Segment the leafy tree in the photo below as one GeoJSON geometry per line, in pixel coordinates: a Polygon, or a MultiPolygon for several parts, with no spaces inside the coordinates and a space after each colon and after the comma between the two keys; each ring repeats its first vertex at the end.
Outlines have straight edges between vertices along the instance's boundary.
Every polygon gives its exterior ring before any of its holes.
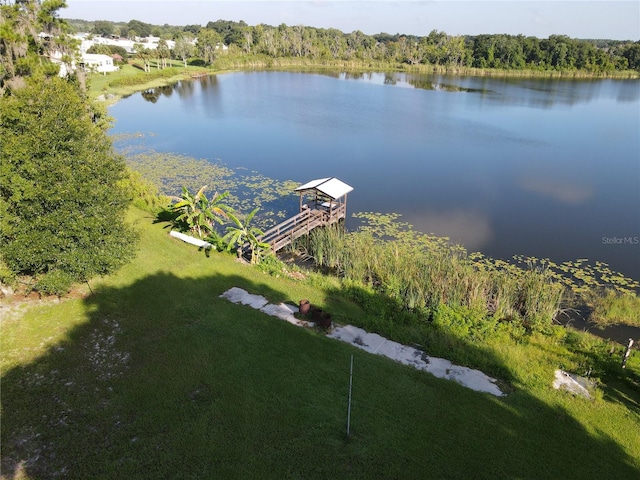
{"type": "Polygon", "coordinates": [[[103,44],[93,44],[87,51],[87,53],[92,54],[100,54],[111,55],[111,50],[109,45],[103,44]]]}
{"type": "Polygon", "coordinates": [[[229,196],[229,192],[224,192],[223,194],[219,194],[216,192],[212,198],[208,202],[208,210],[207,214],[210,220],[214,221],[220,224],[224,223],[222,219],[228,219],[231,212],[232,214],[232,209],[223,201],[229,196]]]}
{"type": "Polygon", "coordinates": [[[26,77],[37,74],[49,76],[56,76],[60,68],[49,60],[50,55],[54,52],[62,53],[62,60],[71,63],[71,57],[75,51],[75,42],[65,34],[67,28],[66,24],[57,17],[57,10],[66,6],[64,0],[24,0],[20,1],[0,3],[0,96],[7,89],[14,87],[18,88],[22,86],[26,77]]]}
{"type": "Polygon", "coordinates": [[[259,34],[258,41],[258,48],[260,52],[272,56],[276,56],[278,48],[279,40],[277,35],[277,31],[272,27],[260,25],[258,30],[259,34]]]}
{"type": "Polygon", "coordinates": [[[222,43],[222,37],[219,33],[212,29],[204,28],[198,33],[197,42],[197,47],[200,55],[206,64],[212,64],[217,56],[217,52],[222,43]]]}
{"type": "Polygon", "coordinates": [[[635,43],[626,45],[621,50],[621,56],[627,60],[628,68],[640,71],[640,41],[635,43]]]}
{"type": "Polygon", "coordinates": [[[183,31],[192,33],[193,35],[197,35],[201,29],[202,28],[201,26],[197,24],[192,24],[194,25],[187,25],[183,27],[183,31]]]}
{"type": "Polygon", "coordinates": [[[470,52],[466,47],[463,37],[456,36],[454,37],[447,37],[444,42],[442,49],[444,54],[445,63],[456,66],[465,65],[469,63],[470,52]]]}
{"type": "Polygon", "coordinates": [[[189,42],[186,38],[180,36],[175,42],[173,52],[176,57],[184,62],[185,70],[187,67],[187,61],[193,54],[195,50],[193,44],[189,42]]]}
{"type": "Polygon", "coordinates": [[[344,34],[340,31],[334,28],[326,30],[325,35],[325,41],[327,45],[328,49],[331,54],[332,58],[336,59],[340,57],[345,47],[344,34]]]}
{"type": "Polygon", "coordinates": [[[87,53],[103,53],[109,55],[119,54],[125,63],[129,55],[128,54],[125,48],[117,45],[101,44],[93,44],[87,51],[87,53]]]}
{"type": "Polygon", "coordinates": [[[246,54],[250,54],[254,43],[253,32],[253,27],[245,27],[242,31],[243,38],[242,45],[242,51],[246,54]]]}
{"type": "Polygon", "coordinates": [[[522,39],[523,56],[525,57],[525,63],[531,68],[535,68],[544,65],[544,60],[543,53],[540,46],[540,40],[535,37],[527,37],[522,39]]]}
{"type": "Polygon", "coordinates": [[[194,196],[189,192],[187,188],[183,186],[181,198],[177,198],[177,203],[173,204],[171,209],[175,212],[180,214],[175,219],[177,223],[182,222],[186,223],[191,231],[197,234],[198,238],[203,238],[203,230],[209,230],[210,226],[206,216],[206,197],[203,193],[207,186],[203,186],[194,196]]]}
{"type": "Polygon", "coordinates": [[[112,22],[107,21],[99,20],[94,22],[94,26],[92,32],[96,34],[104,37],[108,37],[114,33],[114,27],[112,22]]]}
{"type": "Polygon", "coordinates": [[[0,257],[15,274],[32,276],[40,280],[40,288],[51,293],[62,293],[75,281],[86,281],[94,276],[108,274],[126,263],[135,253],[135,236],[123,219],[129,200],[126,193],[117,183],[126,175],[124,161],[114,153],[104,122],[96,124],[96,112],[92,112],[74,84],[58,77],[48,78],[38,76],[27,79],[25,86],[0,99],[0,135],[2,139],[0,157],[0,257]]]}
{"type": "Polygon", "coordinates": [[[152,26],[138,20],[132,20],[128,22],[129,34],[131,38],[131,32],[134,31],[137,36],[143,37],[147,37],[151,35],[152,26]]]}
{"type": "Polygon", "coordinates": [[[227,243],[229,252],[235,247],[239,257],[242,253],[242,247],[248,242],[251,254],[251,263],[256,264],[260,262],[260,258],[263,252],[269,249],[270,245],[260,241],[259,237],[265,233],[257,227],[249,225],[260,208],[255,208],[246,218],[244,222],[233,213],[229,212],[228,217],[233,222],[233,226],[227,227],[227,234],[223,237],[223,241],[227,243]]]}
{"type": "Polygon", "coordinates": [[[237,22],[220,19],[214,22],[207,22],[206,29],[213,30],[220,34],[222,40],[226,45],[230,45],[234,44],[241,48],[244,38],[244,31],[247,26],[246,22],[241,20],[237,22]]]}

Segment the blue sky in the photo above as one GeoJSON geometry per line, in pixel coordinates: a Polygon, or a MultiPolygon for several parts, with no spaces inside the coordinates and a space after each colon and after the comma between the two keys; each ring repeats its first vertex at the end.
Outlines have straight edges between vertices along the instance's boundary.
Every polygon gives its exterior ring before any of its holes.
{"type": "Polygon", "coordinates": [[[89,20],[127,21],[135,19],[148,23],[177,25],[202,24],[220,19],[237,21],[243,20],[250,25],[262,23],[273,25],[304,25],[322,28],[334,27],[346,32],[360,30],[366,34],[385,32],[424,35],[435,29],[454,35],[490,33],[522,34],[545,38],[553,34],[562,34],[577,38],[599,38],[640,40],[640,1],[590,0],[569,0],[565,1],[545,0],[530,1],[526,0],[445,0],[432,1],[410,0],[389,1],[381,0],[356,1],[338,0],[297,0],[293,1],[263,0],[246,1],[229,0],[67,0],[68,7],[59,13],[64,18],[79,18],[89,20]]]}

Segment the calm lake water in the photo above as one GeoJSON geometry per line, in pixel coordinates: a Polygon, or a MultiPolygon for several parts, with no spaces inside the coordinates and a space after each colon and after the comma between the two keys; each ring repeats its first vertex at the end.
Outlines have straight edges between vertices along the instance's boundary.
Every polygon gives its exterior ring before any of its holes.
{"type": "MultiPolygon", "coordinates": [[[[561,261],[583,258],[603,261],[632,278],[640,279],[640,81],[589,80],[503,79],[395,74],[336,75],[271,72],[251,72],[220,75],[178,83],[150,101],[138,93],[109,108],[116,122],[113,133],[153,132],[146,140],[148,147],[161,152],[175,152],[222,162],[230,167],[246,167],[276,179],[304,182],[316,178],[335,176],[355,187],[348,200],[350,211],[396,212],[421,231],[451,238],[471,251],[479,251],[498,259],[520,254],[561,261]]],[[[297,199],[291,198],[291,214],[297,210],[297,199]]]]}

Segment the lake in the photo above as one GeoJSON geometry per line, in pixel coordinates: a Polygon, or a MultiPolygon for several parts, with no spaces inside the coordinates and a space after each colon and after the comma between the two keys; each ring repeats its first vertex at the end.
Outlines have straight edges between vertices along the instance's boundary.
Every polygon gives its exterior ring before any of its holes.
{"type": "MultiPolygon", "coordinates": [[[[112,133],[153,133],[144,138],[148,147],[160,152],[175,152],[252,170],[279,180],[291,179],[302,183],[312,179],[335,176],[355,187],[348,200],[349,211],[398,212],[419,231],[449,237],[472,251],[480,251],[491,257],[508,259],[517,254],[562,261],[585,258],[607,262],[613,269],[640,280],[640,82],[636,80],[580,80],[495,78],[373,73],[364,75],[273,72],[245,72],[211,76],[127,98],[109,108],[116,121],[112,133]]],[[[292,196],[291,213],[297,211],[298,201],[292,196]]],[[[346,226],[355,227],[355,220],[349,219],[346,226]]]]}

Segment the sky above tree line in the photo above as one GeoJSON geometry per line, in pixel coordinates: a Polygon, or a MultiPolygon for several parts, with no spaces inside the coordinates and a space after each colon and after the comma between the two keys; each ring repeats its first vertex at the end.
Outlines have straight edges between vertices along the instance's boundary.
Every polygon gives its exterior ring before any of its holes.
{"type": "Polygon", "coordinates": [[[446,0],[429,1],[413,0],[388,1],[384,0],[350,1],[346,0],[251,0],[67,0],[68,8],[59,11],[62,18],[124,22],[134,19],[155,25],[203,25],[219,19],[237,21],[244,20],[248,25],[267,24],[276,26],[281,24],[309,26],[319,28],[336,28],[345,32],[359,30],[368,35],[384,32],[392,34],[398,33],[422,36],[435,29],[452,35],[505,34],[533,36],[544,38],[558,33],[574,38],[591,39],[640,40],[640,2],[636,0],[536,0],[446,0]]]}

